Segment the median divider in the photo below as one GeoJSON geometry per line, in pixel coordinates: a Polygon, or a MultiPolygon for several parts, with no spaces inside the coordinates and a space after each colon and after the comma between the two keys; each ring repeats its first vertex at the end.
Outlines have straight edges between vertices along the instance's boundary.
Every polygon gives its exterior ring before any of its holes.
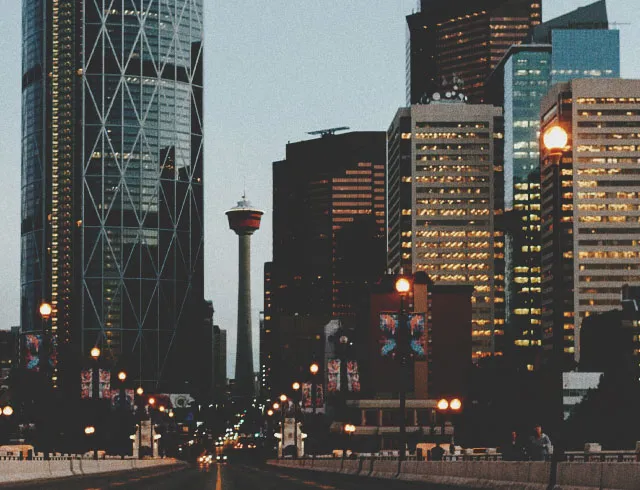
{"type": "Polygon", "coordinates": [[[67,459],[57,458],[53,460],[6,460],[0,461],[0,483],[6,483],[36,480],[46,480],[73,476],[88,475],[126,471],[155,467],[185,465],[186,463],[169,458],[152,460],[120,459],[108,459],[102,460],[84,459],[68,457],[67,459]]]}
{"type": "Polygon", "coordinates": [[[370,474],[371,477],[380,478],[388,478],[386,479],[394,478],[398,475],[399,463],[397,460],[386,460],[380,461],[375,459],[372,466],[372,470],[370,474]]]}
{"type": "Polygon", "coordinates": [[[356,460],[350,459],[343,462],[342,468],[340,472],[346,474],[357,475],[361,472],[362,460],[360,459],[356,460]]]}

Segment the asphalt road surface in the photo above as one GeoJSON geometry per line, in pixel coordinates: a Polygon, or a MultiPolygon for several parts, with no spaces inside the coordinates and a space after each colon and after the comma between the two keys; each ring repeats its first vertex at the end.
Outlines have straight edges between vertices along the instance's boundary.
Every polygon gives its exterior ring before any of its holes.
{"type": "Polygon", "coordinates": [[[264,465],[249,465],[236,463],[222,465],[214,464],[177,470],[158,469],[151,471],[145,470],[127,474],[91,477],[76,477],[60,479],[56,481],[5,486],[0,484],[1,490],[104,490],[108,489],[127,490],[260,490],[403,490],[419,489],[427,490],[450,489],[454,487],[432,486],[398,481],[380,480],[347,475],[339,475],[301,470],[294,470],[269,467],[264,465]]]}

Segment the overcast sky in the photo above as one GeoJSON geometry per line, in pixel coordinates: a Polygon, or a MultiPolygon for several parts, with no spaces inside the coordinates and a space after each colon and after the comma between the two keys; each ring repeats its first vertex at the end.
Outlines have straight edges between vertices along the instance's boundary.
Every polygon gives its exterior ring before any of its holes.
{"type": "MultiPolygon", "coordinates": [[[[205,113],[206,297],[214,302],[216,323],[228,330],[229,375],[233,376],[235,345],[237,278],[237,237],[228,228],[224,213],[240,198],[245,180],[248,198],[265,212],[262,228],[252,238],[252,279],[254,342],[257,357],[257,313],[262,309],[263,263],[271,259],[271,163],[284,158],[286,142],[307,139],[306,131],[347,125],[353,130],[386,130],[398,107],[405,103],[405,16],[416,7],[416,0],[237,0],[229,1],[205,0],[205,113]]],[[[0,206],[4,220],[0,235],[0,328],[8,328],[19,323],[20,204],[21,22],[20,0],[0,0],[0,57],[2,68],[0,72],[0,206]]],[[[620,25],[622,48],[622,75],[627,78],[640,78],[640,38],[637,0],[608,0],[609,20],[632,25],[620,25]]],[[[543,0],[543,16],[545,20],[592,2],[588,0],[543,0]]]]}

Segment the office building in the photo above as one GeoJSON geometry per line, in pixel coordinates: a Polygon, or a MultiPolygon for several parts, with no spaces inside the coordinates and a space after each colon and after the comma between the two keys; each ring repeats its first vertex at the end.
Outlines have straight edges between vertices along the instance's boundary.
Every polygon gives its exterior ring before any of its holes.
{"type": "Polygon", "coordinates": [[[496,181],[501,179],[502,134],[496,123],[502,115],[500,108],[488,105],[466,104],[464,96],[451,87],[445,92],[432,94],[429,103],[399,109],[388,131],[389,162],[388,207],[388,267],[395,272],[402,270],[406,273],[426,272],[436,286],[453,285],[473,286],[473,356],[474,360],[501,353],[500,341],[503,334],[504,312],[503,236],[495,228],[495,217],[502,205],[495,200],[496,181]]]}
{"type": "Polygon", "coordinates": [[[620,306],[620,288],[624,285],[636,286],[640,284],[640,252],[637,245],[640,238],[640,209],[638,203],[640,192],[640,149],[639,143],[640,113],[640,81],[615,79],[579,79],[555,85],[543,99],[541,107],[541,133],[558,124],[569,134],[567,146],[560,156],[541,148],[542,308],[543,348],[547,360],[555,341],[560,342],[568,366],[580,361],[579,334],[584,318],[620,306]]]}
{"type": "Polygon", "coordinates": [[[407,16],[408,33],[407,50],[407,104],[417,104],[440,86],[443,77],[449,80],[455,75],[465,81],[466,94],[475,102],[483,102],[485,98],[484,85],[486,79],[510,46],[521,43],[529,33],[530,29],[541,22],[541,0],[456,0],[448,2],[438,2],[434,0],[421,1],[421,11],[407,16]]]}
{"type": "Polygon", "coordinates": [[[201,369],[198,334],[202,321],[203,287],[203,196],[202,69],[203,3],[181,0],[123,3],[24,0],[23,9],[22,137],[21,326],[23,334],[38,335],[48,346],[50,377],[55,387],[76,382],[77,372],[62,373],[67,359],[88,358],[91,347],[100,346],[103,359],[126,367],[130,379],[139,382],[147,391],[180,389],[201,369]],[[41,302],[50,302],[53,312],[44,326],[38,311],[41,302]]]}
{"type": "Polygon", "coordinates": [[[619,51],[619,31],[609,30],[605,1],[599,1],[537,26],[528,42],[510,47],[487,81],[487,91],[490,102],[504,107],[504,208],[506,281],[505,285],[507,338],[515,354],[512,359],[518,368],[532,370],[540,365],[541,344],[540,227],[540,196],[539,151],[540,103],[550,86],[567,78],[618,77],[620,72],[619,51]]]}
{"type": "Polygon", "coordinates": [[[223,400],[227,385],[227,330],[221,329],[218,325],[214,325],[213,328],[214,333],[213,350],[213,361],[215,372],[213,380],[214,390],[214,400],[217,402],[223,400]]]}
{"type": "MultiPolygon", "coordinates": [[[[323,326],[333,318],[352,319],[367,309],[368,285],[385,272],[385,238],[386,136],[384,132],[353,132],[338,134],[333,129],[319,132],[322,137],[288,144],[286,148],[286,159],[273,164],[273,261],[265,265],[265,336],[269,337],[261,362],[270,373],[266,382],[272,386],[280,377],[282,325],[304,320],[323,326]]],[[[296,344],[283,341],[294,350],[296,344]]]]}

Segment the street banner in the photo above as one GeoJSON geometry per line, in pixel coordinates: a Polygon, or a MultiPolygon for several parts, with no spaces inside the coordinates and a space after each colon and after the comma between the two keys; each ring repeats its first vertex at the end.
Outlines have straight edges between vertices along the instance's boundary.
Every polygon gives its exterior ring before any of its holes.
{"type": "Polygon", "coordinates": [[[98,394],[99,398],[110,399],[111,395],[110,382],[111,374],[109,370],[103,369],[99,369],[99,390],[98,394]]]}
{"type": "Polygon", "coordinates": [[[410,343],[411,353],[416,360],[426,360],[426,345],[425,322],[425,313],[413,313],[408,315],[410,330],[410,343]]]}
{"type": "Polygon", "coordinates": [[[348,391],[353,392],[360,392],[360,384],[358,367],[358,363],[354,360],[349,360],[351,361],[347,361],[347,379],[348,391]]]}
{"type": "Polygon", "coordinates": [[[86,399],[92,397],[93,388],[92,369],[85,369],[81,371],[81,398],[86,399]]]}
{"type": "Polygon", "coordinates": [[[329,359],[327,367],[327,391],[331,393],[335,392],[340,391],[340,366],[341,362],[340,359],[329,359]]]}
{"type": "Polygon", "coordinates": [[[380,346],[380,354],[384,357],[393,355],[396,348],[396,341],[398,325],[398,313],[381,313],[379,326],[381,331],[380,346]]]}
{"type": "Polygon", "coordinates": [[[24,336],[24,352],[25,366],[28,371],[40,372],[40,351],[42,343],[42,335],[28,334],[24,336]]]}

